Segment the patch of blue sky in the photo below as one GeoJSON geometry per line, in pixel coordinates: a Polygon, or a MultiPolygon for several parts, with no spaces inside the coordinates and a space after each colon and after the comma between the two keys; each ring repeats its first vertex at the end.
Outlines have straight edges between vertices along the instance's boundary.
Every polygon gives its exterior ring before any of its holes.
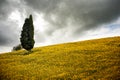
{"type": "Polygon", "coordinates": [[[106,27],[109,28],[111,30],[112,30],[120,28],[120,24],[111,24],[106,27]]]}

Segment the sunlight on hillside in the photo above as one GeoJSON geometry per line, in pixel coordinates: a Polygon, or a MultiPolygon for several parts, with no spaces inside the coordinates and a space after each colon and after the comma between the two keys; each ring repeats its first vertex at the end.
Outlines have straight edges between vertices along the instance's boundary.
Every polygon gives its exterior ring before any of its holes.
{"type": "Polygon", "coordinates": [[[101,39],[84,41],[78,42],[69,43],[54,45],[53,46],[39,47],[33,49],[33,52],[28,55],[26,53],[28,52],[24,50],[16,51],[4,54],[0,54],[0,80],[119,80],[120,78],[120,37],[114,37],[112,38],[105,38],[101,39]]]}

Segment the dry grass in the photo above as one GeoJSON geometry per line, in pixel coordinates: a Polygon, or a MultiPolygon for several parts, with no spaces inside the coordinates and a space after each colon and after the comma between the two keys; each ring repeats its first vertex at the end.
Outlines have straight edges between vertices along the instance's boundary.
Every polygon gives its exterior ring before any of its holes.
{"type": "Polygon", "coordinates": [[[30,55],[25,55],[27,52],[23,50],[4,54],[0,54],[0,80],[120,80],[120,37],[114,37],[112,38],[108,38],[93,40],[84,41],[80,42],[68,43],[50,46],[34,48],[32,53],[28,54],[30,55]]]}

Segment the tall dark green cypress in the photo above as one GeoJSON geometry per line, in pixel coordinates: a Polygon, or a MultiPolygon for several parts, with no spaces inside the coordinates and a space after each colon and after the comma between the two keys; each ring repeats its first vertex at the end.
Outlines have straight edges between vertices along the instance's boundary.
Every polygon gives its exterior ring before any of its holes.
{"type": "Polygon", "coordinates": [[[23,48],[29,51],[31,51],[31,50],[34,46],[35,41],[34,40],[34,29],[32,16],[31,14],[28,19],[27,17],[25,20],[24,26],[23,24],[23,29],[21,33],[21,39],[20,37],[21,44],[23,48]]]}

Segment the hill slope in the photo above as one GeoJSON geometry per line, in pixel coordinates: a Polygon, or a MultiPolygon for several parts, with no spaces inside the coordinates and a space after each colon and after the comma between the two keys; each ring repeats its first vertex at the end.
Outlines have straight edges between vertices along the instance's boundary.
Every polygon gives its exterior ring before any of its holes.
{"type": "Polygon", "coordinates": [[[4,54],[0,54],[0,80],[47,80],[72,80],[99,80],[119,80],[120,78],[120,37],[114,37],[112,38],[108,38],[93,40],[84,41],[71,43],[62,44],[50,46],[34,48],[32,53],[28,55],[25,55],[26,51],[22,50],[8,53],[4,54]]]}

